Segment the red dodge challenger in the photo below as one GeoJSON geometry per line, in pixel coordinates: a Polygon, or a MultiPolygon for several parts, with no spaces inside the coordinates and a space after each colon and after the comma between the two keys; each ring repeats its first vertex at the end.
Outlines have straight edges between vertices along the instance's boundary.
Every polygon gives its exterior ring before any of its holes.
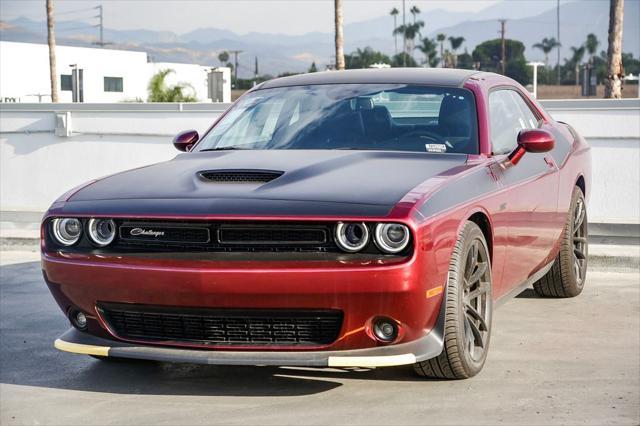
{"type": "Polygon", "coordinates": [[[468,378],[480,372],[488,354],[494,308],[531,285],[540,297],[574,297],[583,290],[588,251],[586,205],[590,188],[590,148],[570,125],[553,120],[521,85],[504,76],[477,71],[417,68],[325,72],[275,79],[257,86],[232,105],[203,136],[192,130],[179,134],[172,143],[183,153],[171,160],[92,181],[63,195],[50,207],[42,223],[42,265],[45,282],[73,327],[55,341],[57,349],[106,359],[110,357],[211,364],[373,367],[412,364],[419,375],[446,378],[468,378]]]}

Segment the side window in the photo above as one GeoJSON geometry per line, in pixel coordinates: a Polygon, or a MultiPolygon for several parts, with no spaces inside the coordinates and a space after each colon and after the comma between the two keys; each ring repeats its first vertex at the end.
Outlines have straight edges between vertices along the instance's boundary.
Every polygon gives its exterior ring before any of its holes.
{"type": "Polygon", "coordinates": [[[493,154],[503,154],[511,152],[517,145],[517,136],[520,131],[524,129],[530,129],[538,127],[538,120],[529,107],[519,94],[513,90],[504,89],[491,92],[489,96],[489,107],[492,147],[493,154]]]}

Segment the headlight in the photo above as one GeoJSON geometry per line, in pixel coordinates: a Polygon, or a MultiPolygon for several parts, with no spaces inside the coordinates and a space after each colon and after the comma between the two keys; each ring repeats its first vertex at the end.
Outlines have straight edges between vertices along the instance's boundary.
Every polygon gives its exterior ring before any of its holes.
{"type": "Polygon", "coordinates": [[[80,238],[82,231],[82,224],[78,219],[72,218],[55,218],[51,224],[53,236],[57,242],[64,246],[70,246],[76,243],[80,238]]]}
{"type": "Polygon", "coordinates": [[[116,232],[116,227],[115,222],[111,219],[90,219],[88,225],[89,236],[94,243],[99,246],[103,247],[109,244],[114,240],[116,232]]]}
{"type": "Polygon", "coordinates": [[[407,226],[395,223],[381,223],[376,226],[375,235],[375,242],[379,249],[388,253],[399,253],[407,247],[410,237],[410,232],[407,226]]]}
{"type": "Polygon", "coordinates": [[[369,243],[369,232],[365,223],[344,223],[340,222],[336,225],[335,234],[336,242],[341,249],[347,252],[356,252],[364,248],[369,243]]]}

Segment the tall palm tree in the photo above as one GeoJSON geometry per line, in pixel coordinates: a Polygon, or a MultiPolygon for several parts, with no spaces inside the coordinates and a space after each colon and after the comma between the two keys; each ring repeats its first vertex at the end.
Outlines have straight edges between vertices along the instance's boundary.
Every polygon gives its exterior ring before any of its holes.
{"type": "MultiPolygon", "coordinates": [[[[399,14],[399,10],[398,9],[394,7],[390,12],[390,14],[393,18],[394,22],[394,27],[393,25],[394,30],[397,28],[397,15],[399,14]]],[[[398,54],[397,43],[397,34],[394,32],[395,53],[396,56],[398,54]]]]}
{"type": "Polygon", "coordinates": [[[403,53],[412,57],[413,57],[412,53],[415,47],[415,39],[420,36],[421,30],[424,26],[424,22],[419,20],[412,24],[401,25],[394,30],[394,34],[402,34],[407,41],[405,50],[403,53]]]}
{"type": "Polygon", "coordinates": [[[444,66],[444,50],[443,45],[444,47],[444,42],[446,39],[446,35],[443,33],[439,33],[436,38],[436,39],[440,44],[440,57],[441,65],[444,66]]]}
{"type": "Polygon", "coordinates": [[[424,63],[430,67],[436,67],[441,59],[437,55],[437,44],[435,40],[425,37],[422,41],[421,45],[416,46],[416,49],[421,51],[425,55],[425,59],[424,63]]]}
{"type": "Polygon", "coordinates": [[[464,41],[465,41],[465,37],[456,37],[450,36],[448,39],[450,43],[453,54],[454,61],[453,66],[457,68],[457,49],[459,49],[464,41]]]}
{"type": "Polygon", "coordinates": [[[585,52],[585,46],[583,45],[579,47],[571,47],[572,55],[571,62],[574,62],[575,82],[576,86],[579,86],[580,82],[579,81],[579,75],[580,63],[582,62],[585,52]]]}
{"type": "Polygon", "coordinates": [[[229,53],[226,51],[222,51],[222,52],[218,54],[218,58],[221,64],[224,66],[224,64],[228,62],[229,58],[229,53]]]}
{"type": "Polygon", "coordinates": [[[554,37],[548,38],[545,37],[541,42],[533,45],[533,48],[538,48],[536,49],[542,50],[545,56],[545,66],[548,66],[549,53],[555,48],[562,46],[554,37]]]}
{"type": "Polygon", "coordinates": [[[599,45],[599,41],[596,36],[595,34],[591,33],[586,36],[588,37],[587,38],[585,44],[586,49],[589,55],[589,62],[592,63],[593,61],[593,57],[596,53],[599,45]]]}
{"type": "Polygon", "coordinates": [[[56,61],[56,56],[55,51],[56,47],[55,38],[55,28],[54,9],[53,0],[46,0],[47,30],[47,34],[49,53],[50,89],[51,87],[51,100],[54,104],[58,102],[57,84],[56,61]]]}
{"type": "Polygon", "coordinates": [[[607,57],[607,77],[605,80],[605,98],[622,98],[622,80],[623,76],[622,59],[622,41],[624,8],[624,0],[610,0],[609,28],[608,46],[607,57]]]}
{"type": "Polygon", "coordinates": [[[342,0],[334,0],[335,24],[335,44],[336,66],[336,70],[345,70],[344,49],[343,22],[342,4],[342,0]]]}
{"type": "Polygon", "coordinates": [[[417,15],[419,15],[421,11],[420,10],[417,6],[414,5],[410,10],[411,15],[412,13],[413,18],[413,22],[414,24],[416,23],[417,15]]]}

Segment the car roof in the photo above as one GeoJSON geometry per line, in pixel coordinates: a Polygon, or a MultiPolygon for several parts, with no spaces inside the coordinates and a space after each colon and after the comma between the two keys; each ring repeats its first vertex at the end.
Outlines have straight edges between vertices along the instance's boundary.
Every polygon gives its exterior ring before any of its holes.
{"type": "Polygon", "coordinates": [[[255,89],[280,87],[325,84],[357,83],[364,84],[368,83],[375,84],[419,84],[450,87],[462,87],[467,79],[476,74],[483,74],[485,73],[473,70],[438,68],[386,68],[384,69],[359,69],[340,71],[327,71],[295,75],[275,79],[264,82],[255,89]]]}

